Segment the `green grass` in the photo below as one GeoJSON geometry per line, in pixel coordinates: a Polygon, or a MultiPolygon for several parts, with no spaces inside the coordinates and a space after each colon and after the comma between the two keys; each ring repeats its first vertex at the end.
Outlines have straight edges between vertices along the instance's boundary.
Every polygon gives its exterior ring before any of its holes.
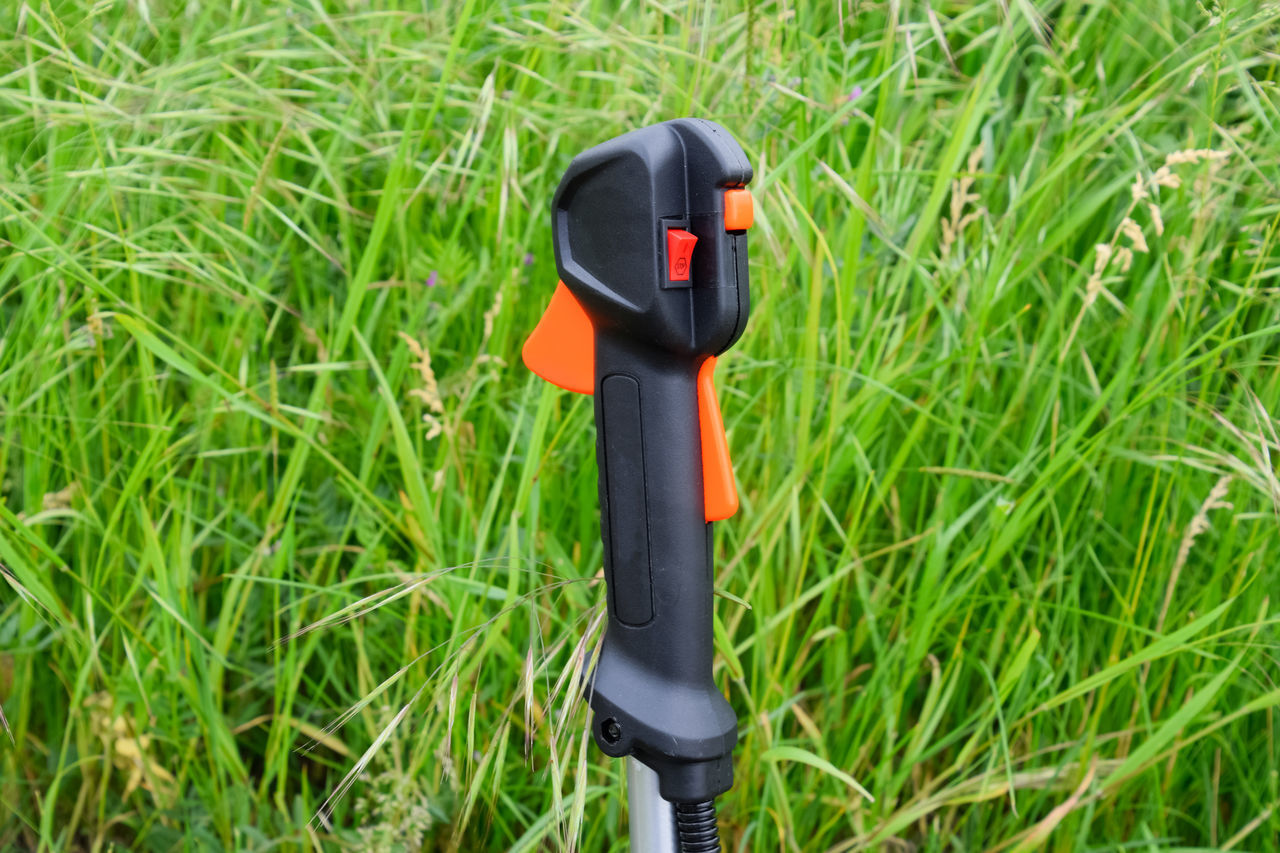
{"type": "Polygon", "coordinates": [[[603,603],[590,403],[531,377],[517,355],[556,282],[546,211],[558,178],[576,151],[635,126],[691,113],[715,119],[737,134],[756,166],[752,324],[718,374],[743,509],[717,529],[718,680],[741,716],[736,788],[720,802],[728,851],[1280,849],[1279,632],[1269,597],[1280,588],[1280,56],[1280,7],[1233,0],[1209,12],[1194,2],[1096,0],[817,4],[467,3],[57,1],[0,7],[0,534],[0,699],[13,740],[0,739],[0,848],[7,850],[626,850],[620,765],[594,750],[573,678],[603,603]],[[325,820],[312,819],[363,768],[325,820]]]}

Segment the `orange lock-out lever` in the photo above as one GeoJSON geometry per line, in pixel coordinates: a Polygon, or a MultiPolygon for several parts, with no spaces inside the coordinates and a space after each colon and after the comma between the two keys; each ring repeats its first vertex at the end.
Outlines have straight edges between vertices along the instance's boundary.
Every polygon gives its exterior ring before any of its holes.
{"type": "Polygon", "coordinates": [[[569,166],[553,200],[552,224],[559,281],[546,312],[523,348],[527,367],[552,383],[594,397],[601,522],[609,619],[597,666],[587,682],[597,744],[610,756],[631,755],[656,772],[662,797],[673,803],[704,803],[730,787],[737,718],[712,679],[712,522],[730,517],[739,507],[727,441],[712,379],[717,357],[741,336],[749,311],[747,232],[752,223],[751,168],[739,144],[721,126],[701,119],[681,119],[639,129],[582,152],[569,166]]]}

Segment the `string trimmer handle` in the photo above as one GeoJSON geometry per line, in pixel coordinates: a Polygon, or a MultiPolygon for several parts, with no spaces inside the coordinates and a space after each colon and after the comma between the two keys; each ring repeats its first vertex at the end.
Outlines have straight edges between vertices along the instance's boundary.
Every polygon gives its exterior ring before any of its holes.
{"type": "Polygon", "coordinates": [[[658,773],[662,797],[672,802],[702,802],[728,790],[732,783],[731,752],[736,740],[736,716],[712,680],[712,521],[730,517],[739,505],[713,381],[714,359],[741,336],[749,310],[746,231],[752,222],[751,169],[741,148],[721,126],[701,119],[680,119],[636,130],[585,151],[572,161],[553,200],[555,259],[561,280],[543,317],[523,348],[524,362],[540,376],[566,389],[594,395],[600,505],[609,619],[597,667],[587,684],[596,742],[610,756],[633,755],[658,773]]]}

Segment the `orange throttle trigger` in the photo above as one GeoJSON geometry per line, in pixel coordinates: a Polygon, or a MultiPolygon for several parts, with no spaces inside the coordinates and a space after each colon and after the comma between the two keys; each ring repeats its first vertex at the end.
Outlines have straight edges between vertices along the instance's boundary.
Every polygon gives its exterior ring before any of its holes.
{"type": "Polygon", "coordinates": [[[737,511],[739,503],[726,436],[713,381],[716,358],[712,356],[706,359],[700,367],[697,381],[698,409],[704,490],[704,512],[706,522],[728,519],[737,511]]]}
{"type": "Polygon", "coordinates": [[[522,359],[529,369],[546,380],[566,390],[589,395],[593,393],[595,351],[594,332],[590,317],[562,280],[557,285],[548,308],[522,348],[522,359]]]}

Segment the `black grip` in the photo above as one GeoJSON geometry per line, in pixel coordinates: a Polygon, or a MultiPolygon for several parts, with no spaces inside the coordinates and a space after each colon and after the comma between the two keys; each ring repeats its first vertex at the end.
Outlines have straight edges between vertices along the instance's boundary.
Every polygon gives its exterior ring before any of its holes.
{"type": "MultiPolygon", "coordinates": [[[[633,755],[657,772],[661,796],[674,803],[706,802],[730,788],[737,718],[712,679],[713,643],[712,526],[706,522],[697,375],[705,360],[731,347],[746,326],[749,304],[747,253],[752,169],[743,150],[726,130],[713,122],[691,117],[640,128],[580,153],[569,165],[551,205],[556,266],[564,286],[588,321],[563,328],[590,328],[601,513],[609,623],[586,691],[595,714],[592,730],[601,749],[612,756],[633,755]]],[[[588,362],[580,353],[542,374],[575,376],[564,385],[580,391],[587,381],[573,372],[588,362]]],[[[713,490],[713,517],[726,517],[724,496],[713,490]]]]}
{"type": "Polygon", "coordinates": [[[596,334],[596,389],[597,456],[609,623],[588,695],[596,715],[594,733],[600,748],[614,756],[632,754],[659,770],[662,797],[673,802],[703,801],[728,790],[732,783],[731,752],[736,741],[736,716],[712,679],[713,627],[712,526],[704,520],[700,433],[698,425],[697,375],[703,356],[677,357],[626,336],[599,329],[596,334]]]}

